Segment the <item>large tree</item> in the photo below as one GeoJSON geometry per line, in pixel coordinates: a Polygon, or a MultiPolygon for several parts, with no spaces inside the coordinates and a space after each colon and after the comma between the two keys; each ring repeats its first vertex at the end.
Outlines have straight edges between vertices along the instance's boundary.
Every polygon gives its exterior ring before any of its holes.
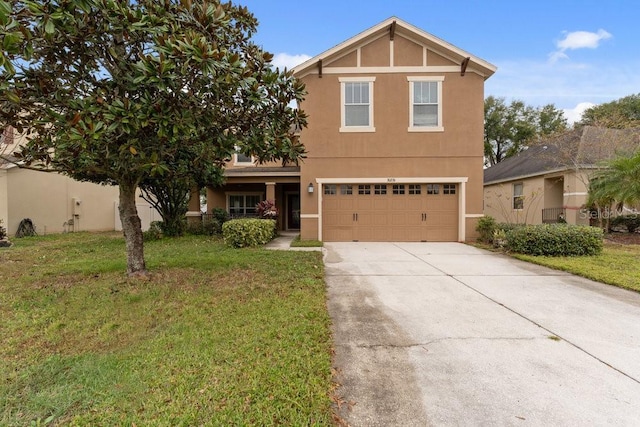
{"type": "Polygon", "coordinates": [[[498,163],[505,159],[518,153],[529,143],[542,136],[546,136],[567,129],[567,122],[561,110],[556,109],[554,105],[550,104],[537,108],[527,105],[523,101],[515,100],[507,104],[504,98],[489,96],[484,102],[484,137],[485,163],[490,166],[498,163]]]}
{"type": "Polygon", "coordinates": [[[76,179],[119,186],[119,209],[127,250],[127,270],[129,274],[146,274],[140,220],[135,207],[135,191],[143,181],[152,177],[171,179],[177,155],[193,156],[188,162],[206,161],[220,168],[237,146],[262,161],[282,160],[296,162],[305,151],[290,127],[306,125],[304,113],[290,108],[289,101],[302,99],[305,87],[288,72],[265,72],[272,57],[250,41],[258,23],[245,7],[209,0],[60,0],[0,1],[0,41],[4,47],[0,59],[3,72],[0,81],[0,124],[13,126],[20,132],[25,132],[28,141],[19,154],[22,166],[64,173],[76,179]],[[265,123],[260,114],[266,104],[270,106],[278,120],[265,123]],[[278,81],[279,92],[275,94],[264,88],[278,81]]]}
{"type": "Polygon", "coordinates": [[[632,128],[640,128],[640,93],[624,97],[620,99],[594,106],[586,110],[583,114],[580,124],[619,129],[632,128]]]}

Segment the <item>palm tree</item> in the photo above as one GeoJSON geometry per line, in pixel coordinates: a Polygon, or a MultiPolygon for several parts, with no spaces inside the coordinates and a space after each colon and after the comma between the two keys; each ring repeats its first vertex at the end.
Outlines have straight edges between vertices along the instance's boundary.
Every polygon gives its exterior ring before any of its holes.
{"type": "Polygon", "coordinates": [[[619,210],[625,205],[633,205],[640,202],[640,151],[638,151],[630,157],[620,156],[609,161],[604,168],[598,171],[590,181],[589,190],[589,197],[588,204],[599,208],[609,207],[614,203],[618,205],[619,210]]]}

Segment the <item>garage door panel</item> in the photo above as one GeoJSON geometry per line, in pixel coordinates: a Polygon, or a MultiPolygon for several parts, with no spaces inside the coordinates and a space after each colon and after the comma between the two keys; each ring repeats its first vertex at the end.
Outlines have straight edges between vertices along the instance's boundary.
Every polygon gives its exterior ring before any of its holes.
{"type": "Polygon", "coordinates": [[[425,184],[411,186],[412,193],[408,184],[390,185],[375,185],[364,184],[350,186],[354,189],[351,194],[345,194],[338,184],[336,193],[323,197],[323,241],[456,241],[458,237],[458,197],[457,186],[447,183],[447,192],[452,194],[444,194],[444,184],[429,185],[425,184]],[[359,189],[370,189],[369,194],[359,189]]]}

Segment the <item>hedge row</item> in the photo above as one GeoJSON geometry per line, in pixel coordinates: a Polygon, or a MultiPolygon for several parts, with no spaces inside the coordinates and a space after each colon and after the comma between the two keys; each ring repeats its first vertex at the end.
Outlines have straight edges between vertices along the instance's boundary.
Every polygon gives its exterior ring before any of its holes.
{"type": "Polygon", "coordinates": [[[276,233],[276,221],[268,219],[242,218],[244,219],[236,219],[225,222],[222,227],[222,232],[225,243],[230,246],[238,248],[263,245],[267,243],[275,237],[276,233]]]}
{"type": "Polygon", "coordinates": [[[531,225],[514,229],[506,233],[506,245],[508,249],[514,252],[532,255],[559,256],[573,256],[596,255],[602,252],[603,246],[603,233],[602,229],[595,227],[560,224],[544,224],[542,225],[531,225]]]}
{"type": "Polygon", "coordinates": [[[480,234],[482,240],[495,245],[498,240],[502,240],[506,249],[514,252],[538,256],[542,255],[549,256],[573,256],[596,255],[602,252],[603,246],[603,231],[599,228],[595,227],[561,224],[524,225],[502,224],[497,224],[492,217],[484,217],[479,220],[477,230],[480,234]]]}

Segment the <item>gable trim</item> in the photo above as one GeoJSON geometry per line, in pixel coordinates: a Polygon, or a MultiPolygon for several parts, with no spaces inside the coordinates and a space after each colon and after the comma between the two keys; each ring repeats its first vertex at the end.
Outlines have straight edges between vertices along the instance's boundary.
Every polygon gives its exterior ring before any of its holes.
{"type": "MultiPolygon", "coordinates": [[[[395,17],[391,17],[384,21],[335,46],[328,50],[314,57],[292,69],[295,75],[300,78],[305,76],[311,74],[310,70],[313,69],[319,60],[328,58],[332,56],[337,55],[346,50],[352,51],[359,48],[368,38],[377,39],[384,36],[388,36],[389,26],[396,21],[397,28],[396,33],[404,37],[411,39],[410,34],[415,37],[424,39],[420,44],[426,47],[425,44],[432,44],[451,54],[444,56],[450,58],[455,63],[461,62],[464,58],[469,57],[471,62],[477,66],[481,71],[474,71],[486,79],[494,73],[497,69],[494,65],[463,50],[445,41],[395,17]],[[404,32],[411,33],[405,36],[404,32]],[[454,58],[459,56],[459,60],[454,58]]],[[[438,53],[443,56],[443,51],[438,53]]],[[[434,49],[435,52],[441,49],[434,49]]],[[[458,71],[460,67],[456,67],[458,71]]]]}
{"type": "MultiPolygon", "coordinates": [[[[367,67],[327,67],[325,66],[322,71],[323,75],[334,74],[363,74],[372,73],[379,74],[402,73],[460,73],[460,66],[399,66],[367,67]]],[[[299,77],[303,77],[310,74],[318,74],[318,70],[312,70],[299,77]]],[[[484,77],[484,75],[473,69],[467,69],[467,73],[473,72],[484,77]]]]}

